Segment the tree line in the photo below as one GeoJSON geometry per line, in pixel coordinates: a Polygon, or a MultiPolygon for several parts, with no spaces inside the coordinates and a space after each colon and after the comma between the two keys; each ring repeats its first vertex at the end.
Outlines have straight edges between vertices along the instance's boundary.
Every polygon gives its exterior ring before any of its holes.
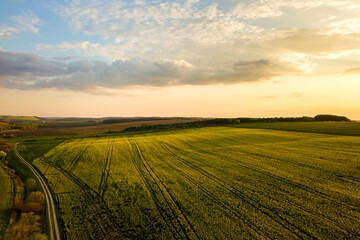
{"type": "Polygon", "coordinates": [[[264,123],[287,122],[308,122],[331,121],[341,121],[350,122],[351,120],[346,117],[342,116],[332,115],[327,115],[318,115],[314,117],[302,116],[304,117],[283,117],[261,118],[217,118],[213,119],[196,121],[184,123],[166,124],[150,125],[136,126],[125,128],[124,132],[154,131],[159,131],[175,129],[190,128],[195,128],[211,126],[232,125],[240,124],[245,123],[264,123]]]}

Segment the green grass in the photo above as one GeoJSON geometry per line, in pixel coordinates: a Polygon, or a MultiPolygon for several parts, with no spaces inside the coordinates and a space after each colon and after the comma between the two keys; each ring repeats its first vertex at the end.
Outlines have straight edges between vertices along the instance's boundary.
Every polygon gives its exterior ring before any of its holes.
{"type": "Polygon", "coordinates": [[[360,136],[360,122],[275,122],[273,123],[248,123],[236,125],[233,127],[246,128],[269,129],[276,130],[295,131],[300,132],[304,132],[317,133],[338,135],[353,136],[360,136]]]}
{"type": "Polygon", "coordinates": [[[0,187],[1,191],[0,196],[0,237],[1,237],[8,223],[10,216],[13,197],[13,182],[11,178],[2,167],[1,162],[0,165],[0,187]]]}
{"type": "MultiPolygon", "coordinates": [[[[360,147],[360,138],[356,137],[282,131],[223,127],[212,127],[143,134],[66,140],[52,149],[43,149],[44,156],[36,158],[33,163],[47,178],[59,204],[64,226],[68,239],[105,239],[109,237],[143,239],[252,239],[257,238],[290,239],[341,239],[346,238],[355,239],[360,237],[360,147]]],[[[304,130],[304,125],[297,128],[304,130]]],[[[333,129],[328,126],[326,131],[333,129]]]]}
{"type": "Polygon", "coordinates": [[[50,138],[45,141],[39,141],[35,139],[33,140],[35,141],[29,141],[25,143],[27,144],[19,144],[18,146],[18,150],[21,156],[23,156],[27,161],[31,162],[35,159],[42,156],[45,153],[59,144],[65,140],[63,139],[56,139],[50,138]]]}

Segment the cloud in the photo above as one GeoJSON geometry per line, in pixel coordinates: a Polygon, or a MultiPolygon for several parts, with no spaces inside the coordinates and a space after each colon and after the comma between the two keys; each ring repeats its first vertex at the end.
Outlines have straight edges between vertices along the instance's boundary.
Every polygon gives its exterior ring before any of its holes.
{"type": "MultiPolygon", "coordinates": [[[[293,29],[289,30],[275,30],[263,34],[263,38],[257,39],[247,45],[242,51],[250,55],[264,56],[270,59],[277,59],[282,62],[286,62],[296,67],[304,73],[311,73],[324,68],[329,61],[338,60],[338,66],[332,67],[332,71],[343,71],[345,62],[348,62],[351,57],[356,59],[360,53],[360,35],[358,32],[354,33],[334,33],[329,29],[293,29]]],[[[239,39],[239,45],[244,43],[239,39]]]]}
{"type": "Polygon", "coordinates": [[[351,9],[349,10],[360,8],[360,4],[355,2],[354,0],[307,0],[303,1],[293,0],[259,0],[252,4],[265,5],[266,5],[274,10],[278,10],[284,8],[305,9],[309,9],[323,7],[331,7],[339,9],[351,9]]]}
{"type": "Polygon", "coordinates": [[[153,50],[157,51],[176,47],[189,42],[197,42],[210,45],[227,42],[235,37],[246,37],[246,33],[257,32],[262,31],[259,28],[234,18],[233,13],[221,11],[216,4],[206,4],[199,1],[145,1],[135,5],[133,2],[121,1],[114,1],[109,4],[104,4],[100,1],[95,0],[93,1],[70,1],[66,6],[58,6],[56,12],[65,18],[71,26],[88,34],[95,34],[100,35],[107,39],[111,38],[117,43],[131,43],[136,45],[136,49],[143,49],[144,52],[153,50]]]}
{"type": "Polygon", "coordinates": [[[270,61],[265,59],[260,59],[262,60],[252,61],[239,61],[235,63],[234,64],[235,68],[242,69],[242,68],[255,67],[255,68],[260,67],[265,67],[270,65],[270,61]]]}
{"type": "Polygon", "coordinates": [[[66,61],[71,60],[77,58],[74,56],[57,56],[52,58],[55,60],[60,61],[66,61]]]}
{"type": "Polygon", "coordinates": [[[304,94],[302,93],[294,93],[294,95],[296,98],[300,98],[304,96],[304,94]]]}
{"type": "Polygon", "coordinates": [[[59,51],[78,50],[87,50],[92,48],[96,48],[100,47],[100,44],[95,43],[91,43],[88,41],[84,41],[82,42],[64,42],[60,44],[53,45],[43,44],[39,44],[37,45],[37,49],[46,50],[59,51]]]}
{"type": "Polygon", "coordinates": [[[282,75],[294,70],[285,63],[269,61],[265,59],[253,61],[238,61],[226,67],[212,68],[206,68],[198,67],[184,60],[168,59],[163,59],[155,61],[150,61],[140,58],[135,58],[127,60],[116,60],[109,64],[103,61],[73,61],[69,62],[49,60],[36,54],[30,53],[0,51],[0,86],[9,88],[28,89],[54,88],[59,89],[70,89],[76,91],[89,91],[101,88],[121,88],[129,86],[156,86],[160,87],[176,85],[230,84],[253,81],[257,81],[270,78],[270,77],[282,75]]]}
{"type": "Polygon", "coordinates": [[[268,96],[261,97],[261,99],[273,99],[277,97],[275,96],[270,95],[268,96]]]}
{"type": "Polygon", "coordinates": [[[10,17],[11,22],[10,23],[2,24],[0,26],[0,38],[13,38],[16,33],[24,32],[25,31],[29,31],[35,34],[38,34],[39,30],[38,26],[40,25],[40,20],[36,15],[31,12],[27,13],[29,14],[19,15],[15,15],[10,17]]]}
{"type": "Polygon", "coordinates": [[[360,74],[360,68],[349,68],[351,69],[346,69],[344,73],[347,74],[360,74]]]}
{"type": "Polygon", "coordinates": [[[350,18],[352,19],[340,20],[341,21],[337,20],[330,22],[327,27],[329,28],[332,33],[339,34],[347,34],[356,33],[360,32],[360,18],[350,18]]]}
{"type": "Polygon", "coordinates": [[[279,36],[272,39],[268,41],[263,42],[263,48],[269,47],[276,48],[277,50],[297,52],[299,53],[319,55],[325,55],[338,52],[349,50],[356,50],[360,49],[360,33],[342,34],[338,34],[332,33],[326,30],[310,29],[302,29],[300,30],[290,30],[285,33],[281,32],[279,36]]]}
{"type": "Polygon", "coordinates": [[[26,76],[30,75],[31,76],[51,76],[64,74],[66,65],[58,62],[52,61],[47,60],[34,53],[30,53],[14,52],[0,50],[0,72],[1,76],[22,76],[20,75],[26,76]]]}
{"type": "MultiPolygon", "coordinates": [[[[106,43],[86,41],[73,42],[67,41],[54,44],[37,44],[37,50],[61,53],[65,55],[47,59],[35,54],[2,51],[0,55],[6,55],[11,61],[5,62],[5,58],[0,59],[2,64],[0,75],[2,86],[28,89],[35,88],[47,88],[70,89],[78,91],[89,91],[102,88],[122,88],[128,86],[158,86],[181,85],[224,84],[258,81],[288,74],[301,74],[315,72],[322,61],[357,54],[360,49],[360,37],[357,17],[339,21],[336,17],[327,20],[331,22],[322,22],[321,29],[276,29],[271,27],[274,22],[278,25],[279,18],[289,19],[288,12],[304,13],[322,7],[330,8],[334,11],[345,11],[358,8],[354,1],[334,1],[316,0],[312,1],[276,0],[232,1],[225,8],[221,3],[215,4],[210,1],[188,0],[171,1],[143,0],[129,1],[109,1],[105,4],[99,0],[69,0],[54,8],[73,28],[86,34],[103,36],[106,43]],[[100,56],[110,61],[79,61],[71,57],[72,55],[95,58],[100,56]]],[[[23,31],[38,32],[39,19],[33,13],[24,17],[16,16],[11,18],[13,25],[4,25],[0,37],[12,37],[16,32],[23,31]]],[[[339,66],[343,70],[347,67],[339,66]]]]}
{"type": "Polygon", "coordinates": [[[105,45],[97,43],[92,43],[88,41],[84,41],[82,42],[65,42],[58,44],[37,44],[36,47],[37,50],[56,52],[72,52],[68,54],[72,54],[75,52],[83,56],[101,56],[113,60],[121,58],[123,59],[132,57],[138,55],[133,53],[139,52],[135,49],[133,44],[105,44],[105,45]]]}
{"type": "Polygon", "coordinates": [[[324,17],[318,16],[322,9],[326,8],[326,13],[338,15],[345,14],[351,11],[355,12],[359,4],[349,0],[334,1],[322,0],[305,1],[289,0],[228,1],[226,4],[219,2],[215,4],[211,1],[189,1],[184,0],[174,1],[110,1],[105,4],[99,0],[68,0],[64,5],[54,7],[55,11],[67,21],[71,27],[86,34],[102,36],[106,41],[106,45],[87,41],[81,42],[65,42],[53,45],[38,45],[38,49],[50,51],[70,52],[75,51],[86,56],[100,56],[105,57],[113,61],[117,59],[132,59],[140,56],[150,62],[161,59],[182,59],[193,64],[199,69],[211,68],[216,69],[226,68],[239,59],[244,59],[248,61],[259,59],[276,59],[280,62],[285,62],[305,73],[311,73],[317,69],[320,59],[333,58],[339,58],[352,51],[359,49],[360,43],[356,18],[343,22],[332,19],[330,23],[323,22],[315,25],[317,29],[296,29],[297,21],[293,21],[294,28],[288,29],[279,28],[279,19],[283,17],[282,26],[286,26],[300,14],[307,16],[314,15],[314,19],[319,21],[324,17]],[[288,15],[294,12],[294,17],[288,15]]]}

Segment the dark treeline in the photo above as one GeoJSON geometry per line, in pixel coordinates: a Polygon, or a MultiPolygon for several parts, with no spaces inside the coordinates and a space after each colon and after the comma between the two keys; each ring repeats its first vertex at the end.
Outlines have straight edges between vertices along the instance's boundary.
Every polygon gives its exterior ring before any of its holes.
{"type": "Polygon", "coordinates": [[[133,122],[146,121],[150,121],[167,120],[181,119],[185,119],[186,118],[178,117],[134,117],[132,118],[123,118],[107,119],[102,121],[103,124],[107,124],[122,123],[133,122]]]}
{"type": "Polygon", "coordinates": [[[351,121],[347,117],[332,115],[318,115],[314,117],[309,117],[305,116],[301,117],[285,117],[263,118],[220,118],[183,123],[167,124],[135,126],[131,127],[125,129],[124,132],[152,131],[159,131],[175,129],[192,128],[197,128],[211,126],[229,125],[233,125],[245,123],[263,123],[286,122],[307,122],[330,121],[351,121]]]}
{"type": "Polygon", "coordinates": [[[318,115],[314,117],[314,120],[317,121],[351,121],[351,120],[344,116],[331,115],[327,115],[323,114],[325,115],[318,115]]]}

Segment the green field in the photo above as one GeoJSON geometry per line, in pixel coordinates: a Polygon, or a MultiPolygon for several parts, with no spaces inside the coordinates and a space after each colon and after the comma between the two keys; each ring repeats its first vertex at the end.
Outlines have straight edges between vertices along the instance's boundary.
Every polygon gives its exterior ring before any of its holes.
{"type": "MultiPolygon", "coordinates": [[[[159,239],[358,239],[360,235],[360,137],[343,136],[271,130],[228,127],[212,127],[168,132],[66,140],[48,151],[43,157],[36,158],[33,163],[46,177],[58,200],[64,227],[68,239],[102,239],[106,238],[159,239]]],[[[22,155],[36,143],[29,142],[23,149],[22,155]]]]}
{"type": "Polygon", "coordinates": [[[277,130],[294,131],[301,132],[318,133],[338,135],[353,136],[360,136],[360,122],[276,122],[272,123],[248,123],[236,125],[236,127],[245,128],[268,129],[277,130]]]}
{"type": "Polygon", "coordinates": [[[6,227],[8,223],[11,211],[11,207],[13,198],[13,182],[11,178],[5,171],[1,165],[1,162],[0,165],[0,193],[1,191],[0,198],[0,237],[2,236],[3,232],[6,227]]]}

